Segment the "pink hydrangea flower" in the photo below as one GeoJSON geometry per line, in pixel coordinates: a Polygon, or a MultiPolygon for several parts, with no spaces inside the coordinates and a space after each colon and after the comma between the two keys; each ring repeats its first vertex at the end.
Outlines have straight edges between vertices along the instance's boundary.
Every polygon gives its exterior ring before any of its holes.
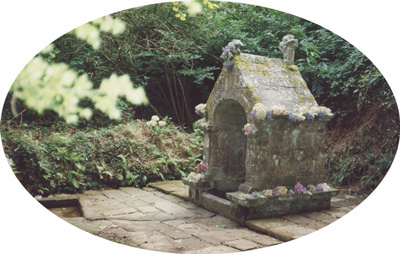
{"type": "Polygon", "coordinates": [[[206,164],[203,162],[201,162],[197,165],[200,167],[201,171],[203,171],[203,173],[206,169],[206,164]]]}

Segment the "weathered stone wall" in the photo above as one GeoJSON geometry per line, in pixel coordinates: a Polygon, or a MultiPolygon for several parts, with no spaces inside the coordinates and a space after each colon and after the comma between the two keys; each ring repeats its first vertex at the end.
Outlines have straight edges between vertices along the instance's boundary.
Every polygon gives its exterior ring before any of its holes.
{"type": "MultiPolygon", "coordinates": [[[[289,121],[286,117],[256,123],[257,132],[249,136],[247,141],[246,162],[246,183],[256,190],[270,189],[279,186],[293,186],[299,182],[306,186],[309,184],[317,184],[322,182],[324,171],[324,145],[325,121],[321,120],[298,122],[289,121]]],[[[245,191],[254,191],[250,188],[245,191]]]]}
{"type": "Polygon", "coordinates": [[[227,192],[237,190],[239,185],[244,182],[245,178],[246,137],[243,135],[241,130],[247,121],[246,114],[238,102],[231,100],[223,100],[216,107],[214,115],[214,120],[212,126],[212,131],[207,134],[206,142],[208,146],[208,160],[205,162],[208,163],[208,177],[210,186],[220,194],[222,195],[227,192]]]}
{"type": "Polygon", "coordinates": [[[259,190],[274,188],[279,185],[292,186],[299,182],[304,185],[321,183],[323,179],[324,162],[323,158],[325,121],[321,119],[309,121],[297,122],[290,121],[287,116],[274,117],[268,120],[256,120],[250,115],[255,103],[262,103],[267,109],[276,106],[284,106],[289,112],[293,112],[304,106],[309,107],[318,105],[301,76],[296,66],[285,63],[282,59],[274,59],[247,54],[242,54],[234,56],[234,65],[229,68],[224,67],[206,104],[206,119],[204,139],[204,161],[207,166],[207,179],[210,185],[218,195],[237,190],[248,192],[259,190]],[[242,129],[246,123],[254,123],[257,129],[257,133],[247,136],[243,134],[242,129]]]}

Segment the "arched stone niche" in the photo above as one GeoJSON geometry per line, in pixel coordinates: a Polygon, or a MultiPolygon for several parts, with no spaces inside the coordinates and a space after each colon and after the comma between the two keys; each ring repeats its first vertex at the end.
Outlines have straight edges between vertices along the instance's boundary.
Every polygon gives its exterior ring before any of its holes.
{"type": "Polygon", "coordinates": [[[220,101],[217,105],[213,114],[211,125],[213,126],[213,130],[209,135],[209,141],[208,175],[208,179],[210,179],[210,186],[218,196],[224,196],[226,192],[237,191],[240,184],[244,183],[246,171],[245,161],[246,155],[246,137],[243,135],[242,130],[247,121],[245,112],[241,105],[236,100],[228,99],[220,101]]]}

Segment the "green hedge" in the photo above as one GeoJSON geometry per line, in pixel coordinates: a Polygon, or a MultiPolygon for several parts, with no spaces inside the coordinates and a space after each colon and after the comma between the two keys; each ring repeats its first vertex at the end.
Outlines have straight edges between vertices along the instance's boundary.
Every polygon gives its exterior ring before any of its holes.
{"type": "Polygon", "coordinates": [[[33,195],[47,195],[55,193],[73,193],[89,189],[110,188],[117,188],[121,186],[128,186],[143,187],[149,182],[158,180],[179,179],[195,169],[201,158],[202,150],[202,132],[197,128],[190,134],[184,132],[172,124],[164,126],[147,126],[146,122],[139,120],[106,129],[94,130],[87,132],[79,131],[75,133],[66,132],[62,133],[44,133],[39,129],[20,129],[2,130],[2,139],[5,152],[17,177],[26,189],[33,195]]]}

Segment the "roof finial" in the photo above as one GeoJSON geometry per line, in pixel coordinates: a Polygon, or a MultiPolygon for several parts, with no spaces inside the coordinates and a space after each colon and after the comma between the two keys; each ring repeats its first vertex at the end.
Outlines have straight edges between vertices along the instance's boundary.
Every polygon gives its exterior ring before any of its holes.
{"type": "Polygon", "coordinates": [[[283,61],[289,65],[294,65],[294,62],[295,48],[298,47],[298,40],[293,38],[295,37],[292,35],[288,35],[284,36],[281,43],[280,42],[280,47],[283,51],[283,61]]]}

